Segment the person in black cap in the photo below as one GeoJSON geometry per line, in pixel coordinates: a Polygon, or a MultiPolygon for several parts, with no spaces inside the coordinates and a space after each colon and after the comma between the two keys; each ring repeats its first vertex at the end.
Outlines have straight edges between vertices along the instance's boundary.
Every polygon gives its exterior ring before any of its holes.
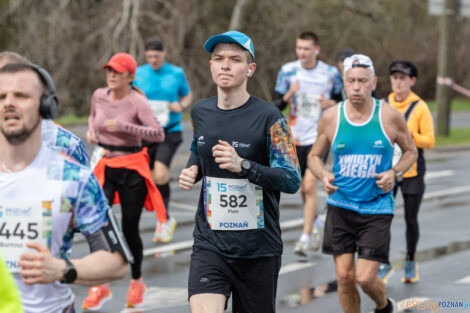
{"type": "MultiPolygon", "coordinates": [[[[403,179],[398,181],[394,189],[394,196],[400,186],[403,195],[406,226],[406,232],[407,252],[404,267],[404,276],[401,280],[406,283],[417,282],[419,279],[418,268],[415,258],[415,254],[419,236],[418,213],[425,188],[424,179],[425,169],[424,148],[432,148],[435,142],[433,120],[432,115],[427,104],[417,95],[410,89],[415,85],[418,74],[416,66],[411,61],[393,61],[389,67],[390,79],[393,92],[388,96],[387,101],[402,113],[406,119],[408,128],[418,149],[418,158],[408,170],[403,173],[403,179]]],[[[383,280],[386,283],[393,272],[394,271],[390,263],[382,263],[379,268],[378,274],[383,280]]],[[[395,146],[394,165],[401,155],[401,150],[395,146]]]]}
{"type": "Polygon", "coordinates": [[[232,294],[232,312],[246,312],[269,313],[275,312],[277,283],[283,246],[279,221],[279,206],[280,192],[295,193],[300,186],[300,170],[292,137],[286,120],[278,109],[270,104],[247,93],[247,80],[253,76],[256,69],[252,40],[245,34],[235,31],[209,37],[204,47],[211,54],[210,67],[213,80],[217,87],[217,96],[196,102],[191,112],[194,132],[189,161],[179,177],[180,187],[184,190],[191,190],[196,182],[203,179],[193,233],[194,243],[190,267],[188,290],[191,312],[223,312],[229,298],[232,294]]]}
{"type": "Polygon", "coordinates": [[[162,196],[167,213],[167,222],[164,223],[157,221],[153,241],[166,242],[172,241],[173,233],[177,223],[175,219],[169,215],[169,201],[170,197],[169,170],[172,160],[179,146],[183,142],[182,132],[183,128],[181,122],[183,110],[190,107],[192,102],[192,92],[185,76],[183,68],[166,62],[167,51],[162,40],[157,38],[151,38],[145,44],[145,56],[148,63],[137,68],[134,85],[144,92],[157,119],[165,131],[165,140],[161,143],[143,142],[148,148],[150,160],[149,164],[152,171],[153,179],[162,196]]]}

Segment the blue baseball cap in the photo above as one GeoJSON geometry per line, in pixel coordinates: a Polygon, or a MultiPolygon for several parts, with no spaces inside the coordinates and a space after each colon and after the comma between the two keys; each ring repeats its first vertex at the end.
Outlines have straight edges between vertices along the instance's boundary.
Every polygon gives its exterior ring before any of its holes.
{"type": "Polygon", "coordinates": [[[204,46],[205,50],[211,53],[216,45],[220,43],[235,43],[239,45],[250,53],[253,59],[255,58],[253,45],[251,40],[248,36],[243,33],[236,31],[229,31],[224,33],[212,36],[205,42],[204,46]]]}

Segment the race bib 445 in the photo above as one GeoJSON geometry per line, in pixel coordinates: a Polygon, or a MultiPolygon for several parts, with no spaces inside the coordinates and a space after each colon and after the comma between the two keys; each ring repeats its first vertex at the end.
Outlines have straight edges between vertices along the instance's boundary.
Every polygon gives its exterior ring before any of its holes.
{"type": "Polygon", "coordinates": [[[204,204],[206,216],[212,230],[235,231],[264,228],[264,219],[263,196],[262,188],[250,182],[246,179],[237,179],[217,178],[205,176],[203,181],[204,195],[204,204]]]}
{"type": "Polygon", "coordinates": [[[46,229],[51,227],[44,222],[48,219],[43,219],[43,213],[50,210],[50,201],[2,201],[0,203],[0,250],[8,270],[13,273],[19,272],[20,268],[18,264],[21,254],[32,250],[26,247],[27,243],[37,242],[45,246],[47,239],[43,236],[45,228],[46,229]]]}

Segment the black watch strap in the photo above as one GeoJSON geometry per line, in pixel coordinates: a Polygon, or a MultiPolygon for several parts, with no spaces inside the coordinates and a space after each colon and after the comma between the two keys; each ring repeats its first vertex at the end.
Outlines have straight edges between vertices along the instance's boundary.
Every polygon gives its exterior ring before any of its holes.
{"type": "Polygon", "coordinates": [[[64,257],[63,259],[66,263],[66,267],[62,278],[60,281],[61,283],[70,284],[74,283],[77,278],[77,272],[74,266],[68,258],[64,257]]]}
{"type": "Polygon", "coordinates": [[[250,161],[246,159],[243,159],[241,162],[240,167],[241,165],[241,170],[239,174],[240,176],[244,177],[248,176],[250,170],[252,166],[250,161]]]}

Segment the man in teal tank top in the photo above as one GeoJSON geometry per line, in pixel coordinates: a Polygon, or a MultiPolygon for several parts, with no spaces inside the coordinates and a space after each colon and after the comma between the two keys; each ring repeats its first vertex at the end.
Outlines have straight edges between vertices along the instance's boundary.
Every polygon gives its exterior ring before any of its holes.
{"type": "Polygon", "coordinates": [[[361,313],[360,297],[356,284],[356,280],[362,289],[376,304],[375,313],[397,312],[396,303],[386,296],[385,284],[377,277],[378,266],[383,260],[387,260],[390,240],[390,229],[395,207],[392,192],[394,184],[416,159],[417,152],[402,115],[395,108],[372,97],[371,93],[375,89],[377,82],[372,61],[365,55],[356,54],[344,60],[344,78],[345,88],[348,99],[326,111],[319,122],[318,137],[308,157],[308,167],[322,183],[322,187],[329,195],[323,247],[323,253],[334,255],[339,300],[344,312],[361,313]],[[334,158],[333,173],[326,170],[321,160],[322,153],[330,146],[334,158]],[[403,154],[400,162],[392,168],[393,146],[396,142],[401,147],[403,154]],[[357,251],[358,257],[357,265],[354,258],[357,251]]]}

